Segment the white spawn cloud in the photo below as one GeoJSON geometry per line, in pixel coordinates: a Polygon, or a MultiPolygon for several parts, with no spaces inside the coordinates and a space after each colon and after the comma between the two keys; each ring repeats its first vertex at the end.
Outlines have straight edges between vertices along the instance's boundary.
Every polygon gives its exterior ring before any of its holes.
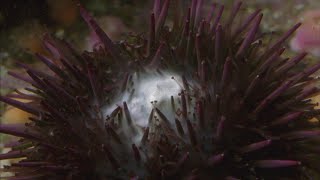
{"type": "Polygon", "coordinates": [[[105,116],[109,115],[118,105],[122,106],[123,102],[127,103],[132,119],[136,124],[142,127],[146,127],[148,124],[148,118],[152,109],[154,106],[161,110],[170,121],[174,121],[174,114],[173,110],[171,106],[171,96],[176,98],[182,89],[180,85],[182,81],[181,81],[180,77],[173,73],[166,72],[161,75],[157,74],[148,73],[144,74],[140,74],[139,79],[135,73],[132,79],[134,83],[132,88],[135,89],[133,94],[127,91],[122,97],[117,99],[108,107],[103,110],[105,116]],[[171,78],[174,77],[174,79],[171,78]]]}

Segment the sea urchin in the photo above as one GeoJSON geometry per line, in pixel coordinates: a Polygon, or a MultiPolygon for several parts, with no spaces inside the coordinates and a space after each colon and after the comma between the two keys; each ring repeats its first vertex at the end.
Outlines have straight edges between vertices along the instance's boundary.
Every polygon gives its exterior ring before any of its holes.
{"type": "Polygon", "coordinates": [[[150,30],[146,35],[132,35],[120,42],[112,42],[83,7],[79,6],[82,17],[97,36],[100,42],[92,52],[79,53],[67,42],[48,35],[44,37],[44,44],[60,61],[54,62],[42,55],[35,55],[54,72],[50,75],[24,64],[20,64],[28,73],[28,78],[10,71],[12,76],[32,84],[34,88],[25,88],[33,94],[19,93],[0,98],[0,100],[34,115],[26,125],[17,125],[1,124],[0,132],[20,137],[19,141],[6,144],[12,151],[0,155],[0,159],[23,158],[2,170],[14,173],[13,179],[193,179],[309,179],[318,175],[320,164],[319,154],[320,150],[319,138],[320,132],[318,125],[308,120],[319,116],[319,110],[315,110],[310,98],[320,91],[315,85],[318,79],[310,76],[320,68],[320,63],[299,71],[294,67],[307,55],[302,53],[290,59],[282,57],[284,51],[283,44],[300,25],[296,25],[273,43],[263,43],[263,38],[269,34],[262,34],[259,28],[262,17],[260,9],[245,17],[234,20],[241,8],[241,2],[235,2],[229,16],[223,17],[224,5],[214,5],[208,15],[204,17],[201,9],[203,0],[193,0],[185,15],[176,10],[173,27],[165,24],[169,8],[169,0],[155,0],[153,12],[150,17],[150,30]],[[13,99],[17,98],[32,99],[32,103],[22,103],[13,99]]]}

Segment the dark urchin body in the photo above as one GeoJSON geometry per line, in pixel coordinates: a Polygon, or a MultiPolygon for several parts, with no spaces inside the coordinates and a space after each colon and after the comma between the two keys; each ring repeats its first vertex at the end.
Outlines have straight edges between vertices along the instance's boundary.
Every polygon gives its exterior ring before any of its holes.
{"type": "Polygon", "coordinates": [[[176,13],[173,27],[164,26],[169,6],[169,0],[162,2],[156,0],[150,20],[150,30],[146,36],[134,36],[117,44],[113,43],[84,9],[80,7],[81,14],[90,27],[95,32],[101,43],[94,51],[80,54],[65,41],[45,36],[45,46],[61,59],[57,65],[44,56],[37,55],[55,74],[50,75],[21,64],[27,71],[30,77],[23,77],[11,71],[11,75],[28,82],[35,87],[26,89],[35,94],[29,95],[19,92],[11,97],[1,97],[2,101],[35,115],[26,126],[8,125],[1,124],[0,132],[21,137],[19,142],[6,144],[13,150],[5,154],[0,155],[0,159],[25,158],[2,170],[16,173],[12,179],[197,179],[308,179],[315,176],[320,169],[319,148],[319,137],[320,131],[316,125],[307,120],[317,117],[319,113],[309,99],[320,91],[313,84],[318,80],[310,76],[320,68],[320,64],[298,71],[294,70],[296,64],[300,62],[306,54],[302,53],[290,59],[282,58],[284,41],[298,28],[299,23],[275,42],[266,46],[261,42],[262,36],[258,31],[262,16],[258,9],[241,22],[234,22],[242,3],[236,2],[229,16],[222,21],[223,6],[213,6],[214,11],[204,18],[201,13],[202,0],[193,0],[185,16],[179,17],[181,13],[176,13]],[[165,112],[154,102],[145,127],[137,126],[126,101],[121,103],[106,116],[104,110],[118,97],[129,92],[129,96],[134,96],[134,84],[139,84],[141,76],[164,76],[167,72],[174,72],[177,76],[172,78],[182,89],[180,93],[172,96],[165,108],[173,112],[174,116],[166,116],[171,112],[165,112]],[[22,103],[12,99],[12,97],[32,99],[32,103],[22,103]]]}

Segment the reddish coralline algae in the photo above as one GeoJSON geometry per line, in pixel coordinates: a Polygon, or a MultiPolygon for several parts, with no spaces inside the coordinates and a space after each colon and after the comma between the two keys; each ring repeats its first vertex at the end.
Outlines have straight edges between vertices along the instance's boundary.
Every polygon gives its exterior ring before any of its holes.
{"type": "Polygon", "coordinates": [[[313,55],[319,57],[320,55],[320,11],[319,9],[317,10],[308,11],[303,15],[304,19],[304,20],[302,25],[297,32],[293,39],[291,40],[290,45],[293,50],[298,52],[305,51],[312,54],[313,55]]]}

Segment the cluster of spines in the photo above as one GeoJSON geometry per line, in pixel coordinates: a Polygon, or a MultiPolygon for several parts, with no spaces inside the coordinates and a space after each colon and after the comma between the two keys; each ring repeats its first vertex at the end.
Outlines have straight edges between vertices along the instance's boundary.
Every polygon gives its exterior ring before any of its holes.
{"type": "MultiPolygon", "coordinates": [[[[313,130],[307,119],[318,116],[319,111],[313,109],[314,105],[306,100],[319,92],[318,88],[309,85],[317,80],[309,76],[320,68],[318,64],[298,73],[289,71],[307,55],[302,53],[291,59],[281,59],[283,42],[301,25],[296,25],[261,53],[262,45],[258,31],[262,16],[259,10],[253,12],[239,27],[233,27],[233,20],[241,6],[241,2],[236,2],[225,24],[220,21],[225,7],[214,5],[207,18],[201,19],[201,10],[202,0],[193,0],[186,16],[177,20],[171,29],[164,27],[169,7],[169,0],[163,2],[156,0],[150,20],[150,29],[148,39],[140,46],[121,49],[122,45],[127,46],[126,42],[117,46],[108,38],[90,15],[80,6],[80,12],[85,20],[101,41],[101,47],[80,56],[67,42],[46,37],[45,46],[60,59],[59,65],[41,55],[37,55],[53,72],[54,76],[43,73],[23,64],[19,64],[26,69],[30,77],[24,77],[13,72],[10,74],[33,85],[36,89],[26,89],[40,96],[20,93],[11,96],[34,100],[33,104],[25,104],[7,97],[1,97],[1,101],[10,104],[34,115],[29,126],[1,125],[0,132],[24,138],[20,143],[8,146],[18,149],[21,145],[22,150],[14,150],[6,154],[2,154],[0,159],[23,157],[29,157],[11,166],[23,168],[17,170],[17,178],[31,179],[41,176],[54,176],[56,172],[63,176],[75,177],[96,174],[95,178],[137,176],[143,176],[153,178],[185,177],[194,178],[207,176],[230,179],[252,177],[263,178],[267,174],[260,174],[251,168],[269,169],[302,165],[309,168],[318,168],[319,162],[312,164],[291,149],[319,136],[320,130],[313,130]],[[106,123],[100,109],[110,98],[125,90],[132,71],[127,67],[130,63],[134,64],[134,70],[145,69],[156,69],[160,73],[162,68],[180,71],[182,66],[186,71],[179,72],[182,76],[184,90],[180,93],[178,102],[182,104],[176,119],[167,119],[164,113],[155,107],[150,114],[149,126],[145,128],[139,145],[128,140],[126,136],[135,135],[140,129],[134,125],[126,102],[112,111],[106,123]],[[281,144],[272,151],[279,150],[283,159],[266,157],[268,159],[250,159],[250,153],[260,158],[255,152],[262,151],[261,156],[269,151],[263,149],[281,144]],[[133,132],[129,135],[121,133],[121,124],[124,119],[133,132]],[[129,145],[128,151],[116,152],[114,143],[129,145]],[[282,148],[289,148],[294,153],[291,159],[287,159],[289,150],[281,152],[282,148]],[[29,175],[27,170],[36,167],[39,173],[29,175]],[[110,167],[120,171],[114,174],[112,169],[104,170],[110,167]],[[213,172],[209,171],[213,166],[220,170],[213,172]],[[105,160],[109,166],[100,168],[98,164],[106,165],[105,160]],[[139,173],[129,171],[142,168],[139,173]],[[236,160],[243,158],[249,158],[248,161],[236,160]],[[120,153],[125,153],[126,157],[122,158],[120,153]],[[194,117],[189,115],[194,109],[194,117]],[[132,160],[145,165],[137,165],[132,160]],[[215,18],[211,15],[217,10],[215,18]],[[115,126],[114,118],[119,120],[115,126]],[[143,59],[132,62],[138,57],[143,59]],[[135,57],[126,57],[128,53],[135,57]],[[105,72],[110,67],[111,73],[105,72]],[[160,125],[153,123],[160,120],[160,125]],[[191,169],[190,174],[183,174],[191,169]],[[93,167],[86,167],[87,163],[93,167]]],[[[308,147],[314,152],[318,145],[308,147]]],[[[172,103],[176,107],[177,103],[172,96],[172,103]]],[[[283,175],[292,177],[289,173],[283,175]]]]}

